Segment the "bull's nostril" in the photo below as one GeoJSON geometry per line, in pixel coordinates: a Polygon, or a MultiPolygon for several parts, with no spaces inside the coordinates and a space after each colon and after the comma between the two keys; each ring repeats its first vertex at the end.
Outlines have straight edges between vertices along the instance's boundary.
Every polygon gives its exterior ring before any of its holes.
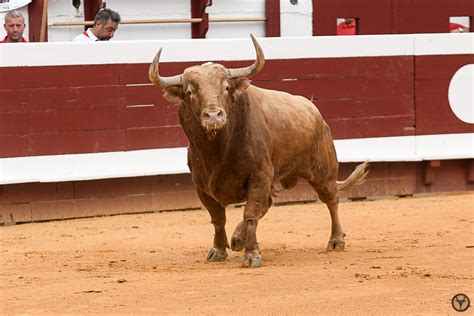
{"type": "Polygon", "coordinates": [[[222,118],[224,115],[224,111],[223,110],[219,110],[217,114],[218,119],[219,118],[222,118]]]}

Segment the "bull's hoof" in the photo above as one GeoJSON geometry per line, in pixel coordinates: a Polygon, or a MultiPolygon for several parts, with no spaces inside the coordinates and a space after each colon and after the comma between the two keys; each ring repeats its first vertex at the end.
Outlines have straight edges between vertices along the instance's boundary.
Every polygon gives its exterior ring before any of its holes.
{"type": "Polygon", "coordinates": [[[224,250],[220,250],[215,248],[211,248],[207,256],[207,261],[210,262],[221,262],[225,261],[228,255],[226,251],[224,250]]]}
{"type": "Polygon", "coordinates": [[[262,266],[263,262],[259,250],[254,250],[250,252],[246,252],[243,258],[242,267],[251,268],[258,268],[262,266]]]}
{"type": "Polygon", "coordinates": [[[237,236],[232,236],[231,241],[231,249],[234,251],[241,251],[245,246],[245,242],[241,237],[237,236]]]}
{"type": "Polygon", "coordinates": [[[343,240],[338,240],[334,239],[329,241],[327,247],[327,251],[344,251],[345,245],[345,241],[343,240]]]}

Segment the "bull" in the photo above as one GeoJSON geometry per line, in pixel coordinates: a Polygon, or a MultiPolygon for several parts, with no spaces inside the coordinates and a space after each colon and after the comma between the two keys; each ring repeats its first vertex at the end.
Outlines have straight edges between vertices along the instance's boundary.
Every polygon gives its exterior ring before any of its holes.
{"type": "Polygon", "coordinates": [[[338,213],[339,193],[363,182],[366,173],[367,162],[358,165],[346,180],[337,182],[338,162],[330,129],[315,105],[306,98],[279,91],[263,89],[250,84],[249,78],[262,70],[265,61],[263,52],[255,37],[251,35],[257,58],[251,66],[229,69],[219,64],[211,63],[189,67],[182,74],[166,77],[159,75],[159,61],[162,49],[158,51],[149,69],[149,79],[155,85],[163,89],[165,98],[180,105],[178,112],[180,123],[189,141],[187,160],[199,199],[209,212],[215,231],[213,245],[207,256],[209,262],[225,261],[228,255],[226,249],[230,248],[234,251],[245,249],[242,265],[246,267],[260,267],[263,263],[256,234],[259,221],[267,212],[277,191],[283,189],[292,189],[300,178],[306,180],[330,211],[332,227],[327,250],[343,250],[345,245],[345,234],[340,223],[338,213]],[[229,204],[246,202],[242,220],[233,231],[230,247],[225,229],[226,219],[225,209],[229,204]]]}

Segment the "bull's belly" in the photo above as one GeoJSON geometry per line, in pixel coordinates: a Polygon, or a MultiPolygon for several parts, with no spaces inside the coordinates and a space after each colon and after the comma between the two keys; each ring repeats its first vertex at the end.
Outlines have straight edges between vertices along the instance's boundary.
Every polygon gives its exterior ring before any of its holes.
{"type": "Polygon", "coordinates": [[[199,183],[195,183],[197,187],[215,200],[219,202],[222,206],[226,206],[232,204],[244,202],[247,200],[247,188],[244,181],[239,181],[235,178],[230,175],[226,175],[225,180],[218,181],[212,180],[212,177],[206,181],[200,181],[199,183]]]}
{"type": "Polygon", "coordinates": [[[208,190],[210,196],[212,197],[222,205],[225,206],[232,204],[245,202],[247,199],[247,190],[243,190],[239,188],[229,188],[223,189],[219,186],[211,186],[208,190]]]}

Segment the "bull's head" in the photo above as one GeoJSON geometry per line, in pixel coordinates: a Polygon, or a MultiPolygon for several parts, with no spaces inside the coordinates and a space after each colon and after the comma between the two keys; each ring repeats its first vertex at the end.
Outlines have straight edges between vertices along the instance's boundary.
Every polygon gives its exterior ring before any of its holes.
{"type": "Polygon", "coordinates": [[[152,83],[164,89],[166,99],[174,101],[179,101],[185,109],[187,115],[191,115],[194,119],[199,120],[200,124],[205,130],[207,135],[210,140],[214,139],[220,129],[227,125],[229,111],[237,98],[249,85],[248,78],[257,73],[263,68],[265,62],[263,52],[255,37],[251,35],[252,40],[256,51],[256,59],[254,63],[247,67],[232,69],[228,69],[219,64],[208,63],[201,65],[187,68],[182,74],[169,77],[163,77],[159,75],[159,60],[162,49],[158,51],[149,69],[149,78],[152,83]]]}

